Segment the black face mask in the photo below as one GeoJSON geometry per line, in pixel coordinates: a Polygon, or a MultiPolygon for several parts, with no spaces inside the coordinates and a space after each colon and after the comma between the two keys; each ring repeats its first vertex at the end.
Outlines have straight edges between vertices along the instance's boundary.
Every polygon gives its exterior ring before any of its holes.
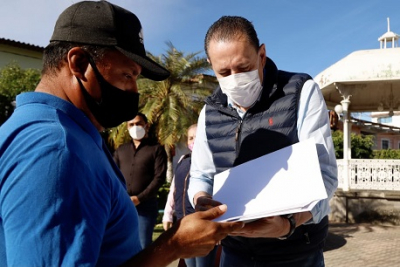
{"type": "Polygon", "coordinates": [[[137,115],[138,111],[139,93],[130,92],[122,90],[108,83],[100,73],[91,57],[89,57],[89,62],[93,69],[101,89],[101,99],[99,103],[87,92],[80,79],[77,78],[79,84],[87,105],[89,109],[98,122],[105,128],[109,128],[117,126],[123,122],[131,120],[137,115]]]}

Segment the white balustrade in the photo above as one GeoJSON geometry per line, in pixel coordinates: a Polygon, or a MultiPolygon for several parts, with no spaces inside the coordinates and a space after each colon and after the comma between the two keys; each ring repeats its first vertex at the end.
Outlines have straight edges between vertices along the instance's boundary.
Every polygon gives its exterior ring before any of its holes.
{"type": "MultiPolygon", "coordinates": [[[[351,159],[348,166],[350,171],[349,184],[349,189],[378,190],[400,191],[400,160],[369,159],[351,159]]],[[[343,188],[343,168],[344,164],[343,160],[337,160],[338,168],[338,176],[339,188],[343,188]]]]}

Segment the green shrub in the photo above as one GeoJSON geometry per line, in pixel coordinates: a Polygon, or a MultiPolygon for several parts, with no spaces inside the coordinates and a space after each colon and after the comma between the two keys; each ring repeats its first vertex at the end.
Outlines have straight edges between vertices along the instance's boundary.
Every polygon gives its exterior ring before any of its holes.
{"type": "Polygon", "coordinates": [[[40,80],[40,71],[36,69],[22,69],[16,62],[12,62],[0,69],[0,125],[6,121],[10,117],[14,110],[14,106],[13,104],[17,95],[23,92],[33,91],[36,87],[40,80]]]}
{"type": "Polygon", "coordinates": [[[400,150],[386,149],[388,150],[374,150],[373,153],[373,158],[376,159],[400,159],[400,150]]]}
{"type": "MultiPolygon", "coordinates": [[[[352,158],[365,158],[363,159],[373,158],[373,152],[372,148],[374,145],[374,135],[360,135],[362,134],[357,135],[353,133],[351,135],[351,150],[352,158]]],[[[332,138],[335,150],[335,154],[337,159],[343,159],[343,132],[338,130],[332,133],[332,138]]]]}
{"type": "Polygon", "coordinates": [[[159,214],[157,218],[157,224],[162,222],[163,213],[159,211],[164,210],[168,195],[169,193],[170,185],[171,184],[166,182],[166,183],[163,184],[158,191],[158,204],[159,214]]]}

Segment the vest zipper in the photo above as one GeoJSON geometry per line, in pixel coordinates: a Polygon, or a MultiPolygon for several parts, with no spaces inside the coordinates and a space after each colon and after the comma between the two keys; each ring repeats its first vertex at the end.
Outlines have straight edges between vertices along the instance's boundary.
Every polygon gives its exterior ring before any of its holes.
{"type": "Polygon", "coordinates": [[[236,130],[235,140],[236,144],[236,153],[238,153],[240,148],[240,140],[241,130],[243,119],[241,119],[238,126],[236,130]]]}
{"type": "Polygon", "coordinates": [[[185,204],[186,198],[187,182],[187,178],[188,180],[190,173],[190,169],[186,176],[184,182],[184,187],[182,199],[182,209],[183,217],[186,216],[186,202],[185,204]]]}

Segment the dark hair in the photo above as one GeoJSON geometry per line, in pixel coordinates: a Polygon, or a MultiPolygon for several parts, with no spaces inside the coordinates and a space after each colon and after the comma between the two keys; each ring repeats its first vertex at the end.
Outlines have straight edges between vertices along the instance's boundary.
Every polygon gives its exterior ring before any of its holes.
{"type": "Polygon", "coordinates": [[[88,53],[89,53],[95,62],[96,62],[102,59],[107,51],[112,50],[116,48],[104,46],[88,45],[75,43],[59,41],[53,41],[44,49],[43,56],[43,62],[42,75],[51,75],[56,73],[62,66],[66,61],[67,55],[70,50],[75,47],[80,47],[88,53]]]}
{"type": "Polygon", "coordinates": [[[211,40],[222,41],[229,41],[235,39],[241,36],[245,36],[251,45],[258,51],[259,47],[259,40],[256,32],[252,23],[246,19],[242,17],[238,16],[224,16],[212,24],[212,25],[208,30],[205,38],[205,42],[204,46],[207,57],[209,57],[208,52],[208,47],[211,40]]]}
{"type": "Polygon", "coordinates": [[[148,119],[147,119],[146,115],[140,112],[138,112],[136,116],[139,116],[143,119],[146,124],[148,123],[148,119]]]}

